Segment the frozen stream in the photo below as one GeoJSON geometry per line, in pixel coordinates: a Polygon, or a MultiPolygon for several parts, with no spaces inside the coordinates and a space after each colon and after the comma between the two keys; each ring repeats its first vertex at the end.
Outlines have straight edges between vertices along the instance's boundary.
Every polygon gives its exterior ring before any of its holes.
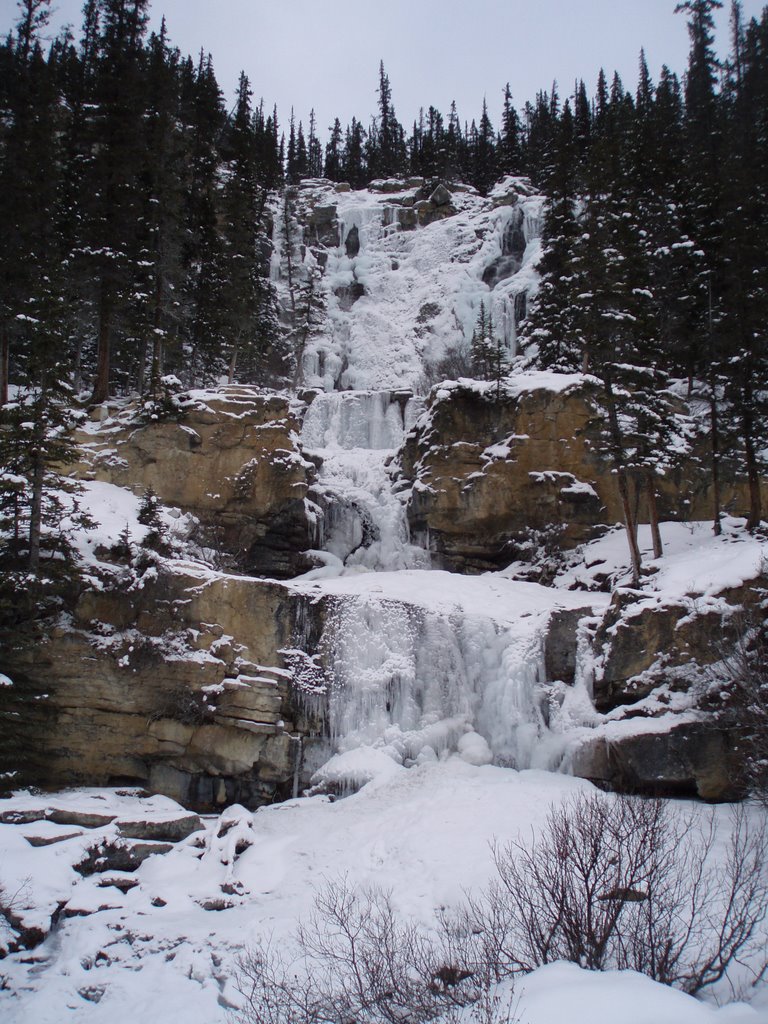
{"type": "Polygon", "coordinates": [[[315,555],[323,565],[308,575],[312,578],[364,570],[387,571],[429,567],[429,553],[411,544],[403,501],[393,492],[387,464],[423,408],[423,399],[387,392],[333,392],[317,395],[306,413],[301,438],[304,447],[322,461],[314,496],[319,509],[315,555]]]}
{"type": "MultiPolygon", "coordinates": [[[[605,603],[604,596],[567,593],[491,575],[469,577],[429,570],[428,553],[410,543],[404,504],[393,491],[386,464],[423,408],[420,399],[388,392],[333,392],[317,395],[307,411],[301,435],[304,448],[322,461],[314,496],[319,508],[315,556],[320,566],[293,583],[313,600],[324,602],[323,627],[305,697],[327,722],[329,745],[318,755],[317,763],[332,757],[319,772],[320,780],[337,788],[355,788],[371,777],[401,765],[420,764],[456,753],[469,762],[555,769],[562,766],[573,732],[594,723],[588,680],[581,673],[573,687],[546,678],[545,651],[549,619],[555,609],[583,609],[586,616],[605,603]]],[[[307,652],[309,636],[297,636],[296,647],[307,652]]]]}

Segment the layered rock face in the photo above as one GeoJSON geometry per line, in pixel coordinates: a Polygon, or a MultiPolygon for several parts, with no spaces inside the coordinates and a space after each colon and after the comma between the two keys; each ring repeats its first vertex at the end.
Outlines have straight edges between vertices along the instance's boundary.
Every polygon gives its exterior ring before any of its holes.
{"type": "Polygon", "coordinates": [[[632,591],[617,591],[593,638],[593,649],[596,657],[593,693],[596,709],[618,719],[643,721],[647,727],[618,742],[602,736],[586,742],[576,753],[572,767],[576,774],[618,790],[695,795],[708,800],[734,800],[744,796],[744,765],[739,723],[718,712],[733,669],[733,653],[744,644],[747,628],[761,615],[760,604],[768,579],[760,575],[735,587],[725,587],[715,594],[680,596],[668,600],[632,591]],[[676,707],[680,714],[677,723],[665,713],[676,707]],[[653,718],[665,717],[658,730],[653,730],[653,718]]]}
{"type": "Polygon", "coordinates": [[[122,589],[116,576],[106,590],[85,592],[75,607],[72,621],[62,625],[35,650],[19,654],[12,665],[15,677],[35,681],[47,694],[40,721],[33,715],[25,724],[31,749],[43,750],[44,784],[54,787],[72,785],[137,785],[170,796],[189,807],[205,810],[236,802],[253,806],[290,796],[298,779],[301,751],[296,732],[311,733],[311,723],[297,714],[282,651],[291,646],[297,606],[280,584],[169,566],[161,571],[152,570],[133,587],[122,589]]]}
{"type": "Polygon", "coordinates": [[[298,425],[295,407],[288,398],[253,387],[240,386],[182,396],[177,415],[136,426],[136,410],[129,410],[80,434],[84,459],[75,472],[80,478],[101,480],[128,488],[140,495],[150,487],[164,503],[195,515],[203,525],[202,543],[232,555],[238,568],[264,577],[287,578],[306,568],[301,554],[308,546],[309,529],[304,499],[315,470],[301,455],[297,442],[298,425]]]}
{"type": "MultiPolygon", "coordinates": [[[[605,423],[596,388],[579,376],[531,374],[497,393],[494,386],[448,384],[433,391],[427,412],[408,436],[399,457],[400,487],[411,488],[407,512],[413,534],[429,546],[435,566],[461,572],[479,572],[502,568],[515,559],[528,560],[533,551],[547,545],[566,550],[597,536],[605,527],[623,520],[620,499],[603,435],[605,423]]],[[[658,479],[658,505],[662,519],[684,521],[708,518],[712,511],[709,476],[700,459],[692,456],[673,474],[658,479]]],[[[732,480],[725,482],[723,497],[726,507],[748,508],[745,485],[732,480]]],[[[638,503],[639,523],[649,522],[644,496],[638,503]]]]}

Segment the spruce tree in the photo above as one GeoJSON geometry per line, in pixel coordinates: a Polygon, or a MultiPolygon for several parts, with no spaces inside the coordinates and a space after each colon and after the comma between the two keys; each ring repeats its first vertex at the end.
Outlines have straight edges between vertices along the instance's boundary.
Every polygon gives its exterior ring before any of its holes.
{"type": "Polygon", "coordinates": [[[516,175],[520,173],[522,157],[521,146],[521,129],[519,117],[512,103],[512,96],[509,83],[507,83],[504,90],[504,103],[502,117],[502,126],[499,143],[498,164],[500,173],[516,175]]]}

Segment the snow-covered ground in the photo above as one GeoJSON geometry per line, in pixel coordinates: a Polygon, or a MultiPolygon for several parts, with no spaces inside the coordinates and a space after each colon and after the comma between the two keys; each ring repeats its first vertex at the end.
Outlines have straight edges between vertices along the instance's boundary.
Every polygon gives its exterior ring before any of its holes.
{"type": "MultiPolygon", "coordinates": [[[[48,939],[31,953],[13,954],[0,964],[0,1018],[13,1024],[128,1024],[136,1019],[193,1024],[223,1024],[240,999],[233,977],[237,957],[261,935],[284,941],[311,910],[314,897],[327,882],[345,878],[353,887],[374,885],[391,891],[396,912],[429,926],[437,909],[460,905],[466,890],[478,891],[493,874],[490,840],[506,842],[540,829],[550,808],[577,793],[593,791],[589,783],[550,773],[468,765],[456,757],[396,772],[335,803],[324,797],[298,799],[251,813],[234,806],[162,855],[150,856],[133,875],[115,871],[83,878],[71,868],[96,837],[116,836],[117,823],[91,830],[47,822],[0,825],[1,873],[8,890],[21,889],[22,914],[32,925],[61,904],[66,905],[48,939]],[[25,836],[55,838],[62,841],[34,848],[25,836]]],[[[615,1024],[759,1024],[768,1020],[766,991],[751,992],[755,1005],[717,1009],[630,973],[589,974],[572,965],[552,965],[516,982],[517,1017],[525,1024],[615,1024]]],[[[0,803],[0,812],[44,805],[149,820],[171,817],[172,802],[93,790],[37,799],[25,795],[0,803]]],[[[717,808],[718,821],[727,822],[727,808],[717,808]]],[[[725,986],[718,995],[725,1001],[733,997],[725,986]]]]}
{"type": "MultiPolygon", "coordinates": [[[[72,868],[98,840],[120,843],[121,821],[161,821],[181,812],[168,800],[112,791],[76,791],[61,795],[0,801],[0,812],[42,806],[107,814],[117,820],[89,828],[49,820],[0,825],[0,879],[26,926],[41,925],[62,907],[48,938],[32,952],[12,954],[0,963],[0,1015],[11,1024],[128,1024],[138,1017],[195,1024],[223,1024],[241,1000],[234,980],[237,958],[262,935],[284,941],[311,911],[314,898],[327,882],[344,878],[354,886],[374,885],[389,889],[398,913],[428,925],[437,909],[459,905],[466,890],[478,891],[493,873],[490,842],[528,837],[540,829],[551,806],[593,787],[567,775],[488,764],[494,725],[510,717],[510,708],[493,701],[531,700],[509,685],[519,666],[538,664],[542,624],[554,607],[604,606],[608,596],[569,590],[575,584],[588,589],[596,573],[620,580],[628,564],[624,536],[618,529],[583,550],[550,589],[514,580],[512,572],[468,578],[425,570],[382,572],[341,571],[335,578],[297,580],[289,586],[311,597],[348,598],[350,611],[384,649],[374,659],[346,620],[338,640],[346,639],[350,682],[371,683],[371,670],[402,649],[403,622],[392,609],[411,608],[432,622],[432,660],[459,638],[486,664],[496,645],[503,656],[496,663],[496,697],[485,678],[479,702],[465,708],[451,745],[430,734],[449,721],[438,714],[394,735],[391,717],[361,737],[348,721],[340,727],[341,778],[371,779],[359,792],[335,802],[322,795],[297,799],[253,813],[233,806],[163,854],[151,856],[134,872],[115,871],[83,877],[72,868]],[[420,758],[412,747],[414,733],[434,753],[420,758]],[[452,623],[453,639],[435,624],[452,623]]],[[[733,1004],[718,1009],[631,973],[592,974],[570,964],[554,964],[518,981],[512,998],[516,1016],[524,1024],[761,1024],[768,1021],[768,990],[748,990],[753,1005],[733,1004]]],[[[705,595],[752,577],[760,566],[765,545],[746,536],[741,522],[731,519],[722,538],[713,538],[709,524],[664,525],[665,556],[645,583],[649,602],[679,599],[694,590],[705,595]]],[[[113,542],[126,527],[138,541],[137,499],[109,485],[91,483],[82,497],[100,524],[82,553],[94,562],[93,548],[113,542]]],[[[588,679],[571,692],[581,699],[580,721],[561,719],[560,742],[595,730],[636,726],[599,719],[588,702],[588,679]]],[[[553,739],[533,731],[533,749],[541,752],[553,739]]],[[[344,705],[344,713],[361,718],[356,697],[344,705]]],[[[724,985],[715,995],[726,1003],[734,994],[724,985]]],[[[715,811],[722,825],[727,821],[727,807],[715,811]]],[[[647,551],[651,539],[641,530],[641,546],[647,551]]]]}

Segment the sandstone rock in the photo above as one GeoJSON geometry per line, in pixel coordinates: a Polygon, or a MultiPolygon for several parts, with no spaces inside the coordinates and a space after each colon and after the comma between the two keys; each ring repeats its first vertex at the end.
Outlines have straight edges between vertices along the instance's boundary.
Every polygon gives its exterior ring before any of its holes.
{"type": "MultiPolygon", "coordinates": [[[[537,383],[534,374],[529,385],[518,386],[513,394],[502,390],[498,398],[490,384],[485,389],[454,384],[437,390],[430,396],[428,414],[408,436],[399,456],[401,486],[412,488],[407,508],[413,536],[428,537],[435,566],[461,572],[477,572],[500,568],[517,559],[527,560],[533,547],[548,543],[566,550],[595,537],[606,525],[622,521],[622,511],[615,479],[609,471],[602,441],[603,419],[595,386],[578,381],[554,391],[537,383]]],[[[694,457],[685,467],[661,480],[658,501],[661,517],[668,519],[707,518],[711,499],[709,475],[694,457]]],[[[742,481],[723,482],[728,501],[736,508],[746,507],[747,495],[742,481]]],[[[647,509],[640,503],[640,522],[647,522],[647,509]]]]}
{"type": "Polygon", "coordinates": [[[203,821],[197,815],[184,814],[179,816],[163,819],[118,819],[117,826],[120,836],[124,838],[176,843],[186,838],[193,833],[204,829],[203,821]]]}
{"type": "Polygon", "coordinates": [[[306,219],[304,234],[305,242],[334,249],[338,243],[338,233],[337,208],[335,204],[323,204],[317,203],[310,211],[306,219]]]}
{"type": "Polygon", "coordinates": [[[116,820],[114,814],[100,814],[92,812],[83,812],[73,809],[53,808],[46,812],[46,819],[56,824],[77,826],[90,829],[102,828],[116,820]]]}
{"type": "Polygon", "coordinates": [[[74,869],[84,877],[105,871],[118,871],[133,872],[150,856],[165,854],[174,848],[172,843],[117,840],[113,842],[106,842],[90,848],[83,859],[79,863],[74,865],[74,869]]]}
{"type": "MultiPolygon", "coordinates": [[[[28,745],[37,751],[41,784],[51,786],[132,784],[170,796],[189,808],[208,811],[235,800],[254,807],[292,789],[295,753],[285,729],[293,727],[289,679],[281,651],[290,646],[298,609],[292,593],[277,583],[168,566],[131,593],[116,589],[83,594],[74,611],[74,628],[58,631],[35,649],[19,653],[16,671],[39,681],[50,698],[44,704],[51,722],[31,717],[23,725],[28,745]],[[135,626],[151,617],[155,636],[142,636],[135,626]],[[206,643],[195,642],[203,633],[206,643]]],[[[26,823],[52,816],[43,808],[5,811],[10,820],[26,823]]],[[[114,819],[114,815],[88,818],[92,828],[114,819]]],[[[70,824],[76,819],[64,810],[59,819],[70,824]]],[[[75,824],[88,825],[84,818],[77,816],[75,824]]]]}
{"type": "Polygon", "coordinates": [[[673,689],[688,689],[706,667],[722,659],[725,650],[735,647],[743,620],[742,611],[756,606],[765,580],[755,580],[740,587],[724,589],[717,601],[697,602],[694,598],[667,600],[629,590],[617,590],[593,641],[597,657],[597,669],[594,687],[594,700],[598,710],[605,711],[641,700],[662,683],[673,689]]]}
{"type": "Polygon", "coordinates": [[[429,197],[429,201],[436,207],[441,207],[450,204],[452,199],[452,194],[444,184],[440,183],[434,190],[429,197]]]}
{"type": "Polygon", "coordinates": [[[78,838],[83,835],[83,831],[77,831],[51,835],[37,835],[33,834],[29,835],[25,834],[24,838],[27,840],[32,847],[38,848],[57,844],[74,838],[78,838]]]}
{"type": "Polygon", "coordinates": [[[72,471],[78,476],[101,480],[127,487],[139,495],[151,487],[163,502],[194,514],[203,524],[210,545],[233,553],[242,567],[254,573],[277,578],[292,576],[303,568],[300,552],[308,546],[308,525],[303,501],[315,468],[302,457],[296,443],[297,420],[289,399],[244,386],[231,386],[188,400],[183,406],[183,418],[137,426],[129,421],[123,426],[112,421],[104,426],[105,434],[78,434],[85,457],[72,471]]]}

